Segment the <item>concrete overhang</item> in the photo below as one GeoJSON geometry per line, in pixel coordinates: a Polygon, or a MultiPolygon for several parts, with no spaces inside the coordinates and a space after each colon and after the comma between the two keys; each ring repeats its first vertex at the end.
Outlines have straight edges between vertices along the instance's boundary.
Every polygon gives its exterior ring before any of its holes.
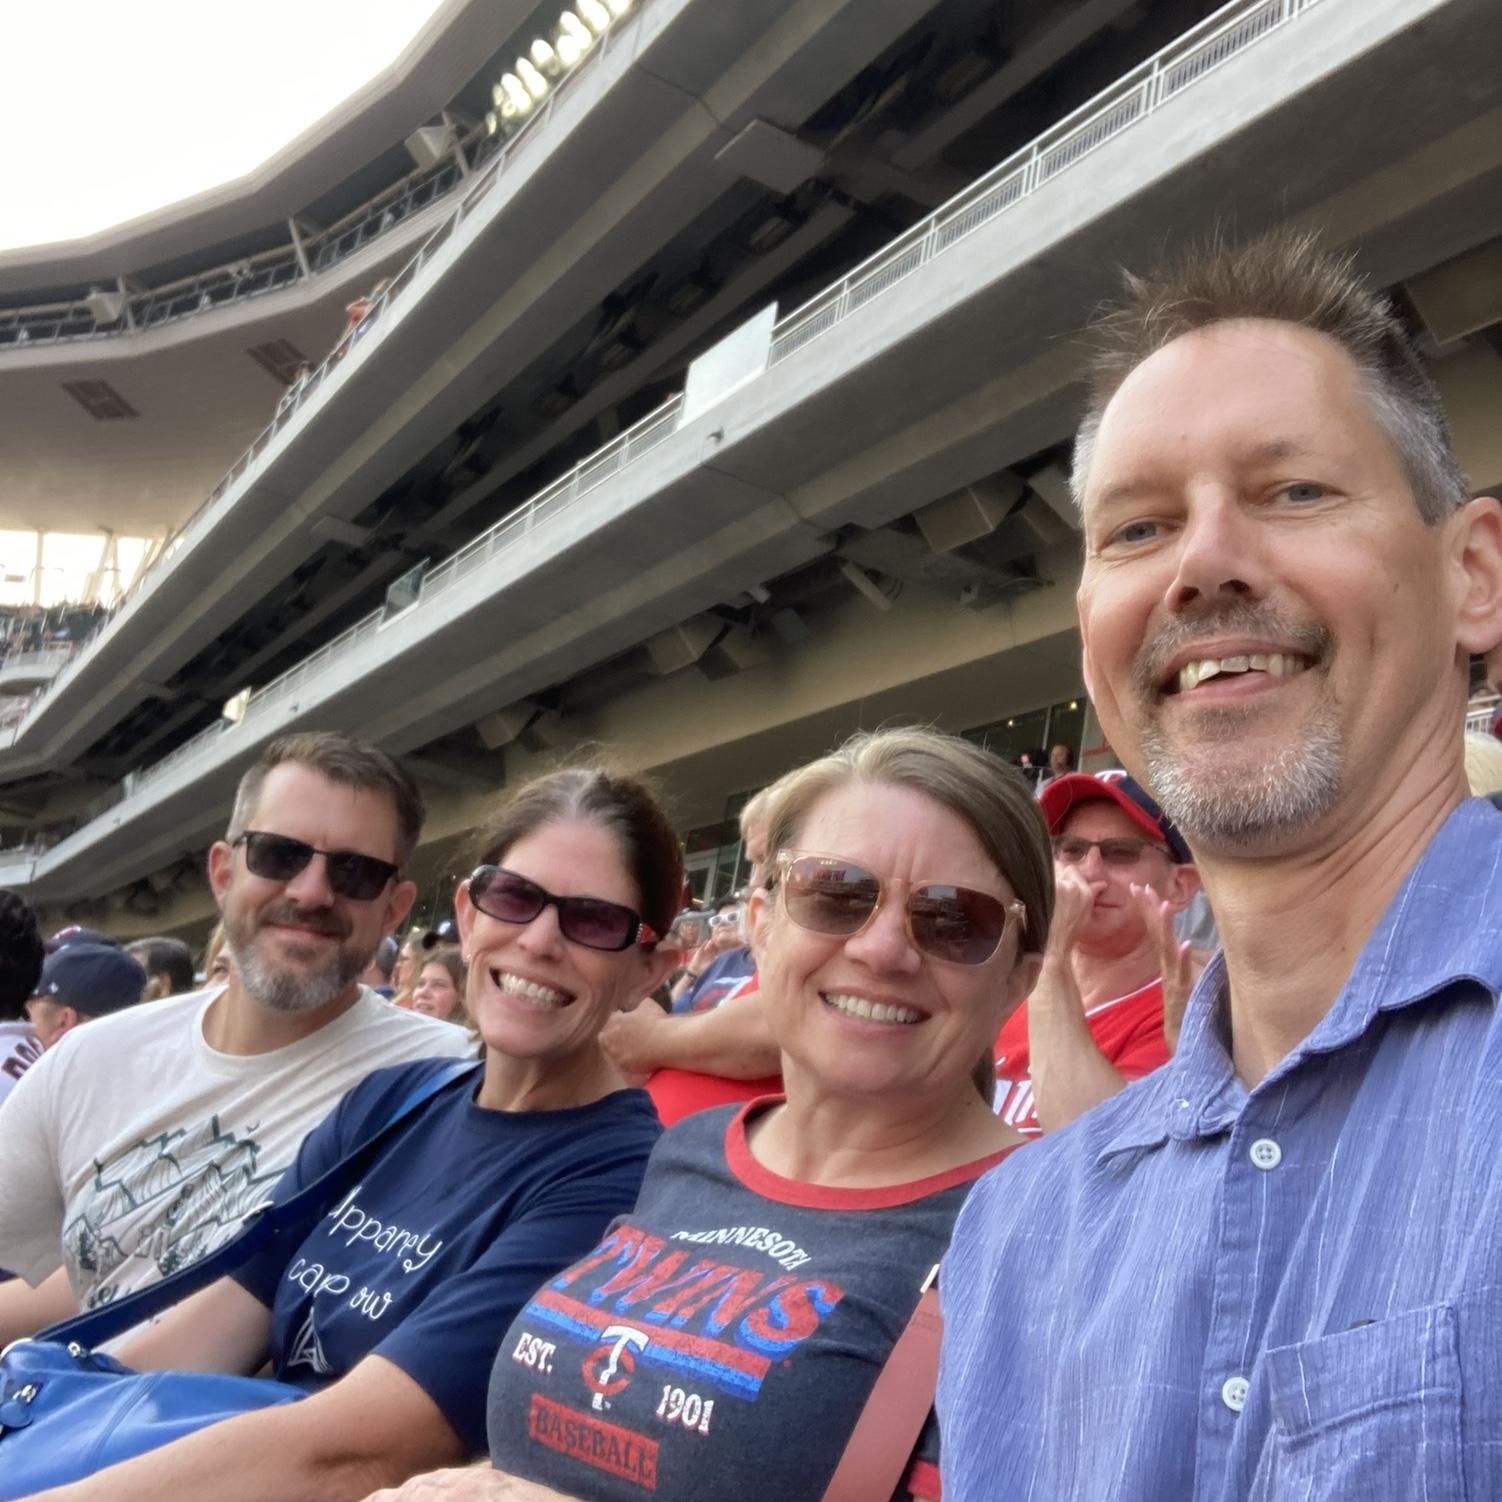
{"type": "Polygon", "coordinates": [[[1219,69],[1212,89],[1185,95],[1104,146],[737,391],[540,527],[527,547],[511,547],[313,672],[274,712],[227,732],[209,753],[187,758],[24,871],[0,873],[45,895],[113,886],[204,840],[237,774],[266,738],[293,724],[348,726],[401,752],[544,688],[821,551],[837,525],[878,526],[987,473],[1021,461],[1068,434],[1078,363],[1066,337],[1111,285],[1115,263],[1150,259],[1166,222],[1190,235],[1213,227],[1220,204],[1204,188],[1211,169],[1236,183],[1241,232],[1290,216],[1329,221],[1333,238],[1378,246],[1376,274],[1394,281],[1498,232],[1502,193],[1479,219],[1479,184],[1502,181],[1502,132],[1484,131],[1490,156],[1471,137],[1502,105],[1474,37],[1495,12],[1485,0],[1386,0],[1357,7],[1324,0],[1292,27],[1219,69]],[[1343,132],[1355,101],[1378,96],[1408,82],[1405,119],[1343,132]],[[1364,186],[1384,177],[1397,221],[1414,219],[1413,196],[1427,179],[1430,201],[1411,242],[1394,233],[1364,186]],[[1306,150],[1323,133],[1339,137],[1328,156],[1306,150]],[[1416,99],[1415,77],[1435,86],[1416,99]]]}
{"type": "MultiPolygon", "coordinates": [[[[399,57],[367,84],[249,174],[194,197],[76,240],[0,252],[0,293],[13,294],[36,288],[90,282],[113,283],[115,277],[174,260],[293,217],[348,175],[351,163],[367,163],[439,114],[472,78],[476,68],[516,35],[535,10],[535,0],[446,0],[399,57]]],[[[184,122],[184,129],[211,128],[209,124],[184,122]]]]}
{"type": "Polygon", "coordinates": [[[800,122],[828,96],[832,81],[854,72],[912,23],[906,0],[768,0],[757,7],[727,8],[705,0],[652,0],[550,104],[552,116],[518,139],[516,152],[468,192],[463,218],[302,411],[276,435],[244,474],[189,524],[175,553],[156,568],[0,753],[0,779],[25,775],[88,745],[141,701],[140,679],[166,680],[317,549],[320,519],[350,519],[533,360],[554,334],[588,314],[620,281],[622,268],[640,264],[674,237],[735,180],[715,155],[752,118],[800,122]]]}

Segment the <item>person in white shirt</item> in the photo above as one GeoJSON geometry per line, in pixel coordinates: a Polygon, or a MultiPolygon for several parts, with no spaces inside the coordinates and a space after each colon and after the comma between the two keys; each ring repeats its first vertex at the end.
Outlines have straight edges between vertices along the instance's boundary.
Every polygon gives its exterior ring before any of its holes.
{"type": "Polygon", "coordinates": [[[370,1070],[397,1062],[469,1051],[465,1030],[391,1007],[357,981],[381,939],[406,918],[416,891],[401,872],[417,843],[424,811],[411,777],[384,753],[338,735],[308,732],[275,740],[241,781],[226,837],[209,850],[209,875],[235,965],[226,984],[129,1008],[76,1030],[34,1064],[0,1110],[0,1265],[26,1280],[0,1286],[0,1346],[83,1308],[126,1295],[196,1260],[235,1233],[244,1214],[267,1197],[308,1131],[370,1070]]]}
{"type": "Polygon", "coordinates": [[[4,1101],[26,1070],[41,1056],[42,1047],[25,1013],[28,1002],[37,989],[45,956],[44,946],[33,910],[18,894],[0,889],[0,1102],[4,1101]]]}

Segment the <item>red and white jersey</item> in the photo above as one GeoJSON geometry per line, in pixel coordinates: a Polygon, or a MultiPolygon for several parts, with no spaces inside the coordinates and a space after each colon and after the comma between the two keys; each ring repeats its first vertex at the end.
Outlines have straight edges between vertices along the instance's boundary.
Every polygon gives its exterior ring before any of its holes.
{"type": "MultiPolygon", "coordinates": [[[[1107,1060],[1128,1079],[1140,1078],[1167,1062],[1170,1056],[1164,1033],[1162,978],[1156,978],[1135,992],[1101,1003],[1085,1014],[1092,1037],[1107,1060]]],[[[995,1047],[997,1084],[994,1107],[1003,1120],[1029,1136],[1042,1135],[1036,1115],[1030,1069],[1028,1008],[1025,1000],[1002,1026],[995,1047]]]]}

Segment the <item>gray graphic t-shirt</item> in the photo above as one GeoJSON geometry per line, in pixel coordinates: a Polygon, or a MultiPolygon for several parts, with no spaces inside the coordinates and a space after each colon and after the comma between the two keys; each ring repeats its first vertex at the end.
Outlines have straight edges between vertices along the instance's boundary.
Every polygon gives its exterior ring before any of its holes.
{"type": "MultiPolygon", "coordinates": [[[[1004,1154],[916,1183],[870,1190],[830,1189],[783,1179],[757,1163],[746,1144],[746,1115],[767,1107],[755,1104],[692,1115],[669,1131],[653,1153],[636,1210],[616,1222],[593,1252],[544,1285],[515,1320],[499,1351],[490,1383],[488,1429],[492,1459],[497,1468],[594,1502],[624,1502],[650,1495],[665,1502],[774,1498],[779,1502],[819,1502],[885,1358],[916,1307],[923,1280],[946,1249],[953,1223],[972,1182],[1004,1154]]],[[[930,1419],[904,1490],[936,1496],[937,1432],[930,1419]]]]}
{"type": "Polygon", "coordinates": [[[82,1307],[92,1307],[144,1286],[198,1259],[237,1231],[246,1212],[267,1198],[306,1134],[369,1072],[393,1062],[468,1051],[465,1030],[400,1010],[366,990],[351,1009],[300,1041],[257,1056],[229,1055],[212,1049],[203,1036],[203,1015],[219,995],[219,987],[127,1009],[72,1030],[30,1067],[0,1109],[0,1265],[37,1283],[63,1264],[82,1307]]]}

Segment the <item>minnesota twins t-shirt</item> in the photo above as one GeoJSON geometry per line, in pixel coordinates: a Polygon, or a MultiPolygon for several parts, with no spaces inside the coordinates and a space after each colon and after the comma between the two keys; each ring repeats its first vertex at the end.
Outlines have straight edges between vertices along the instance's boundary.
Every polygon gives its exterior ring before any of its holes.
{"type": "MultiPolygon", "coordinates": [[[[660,1125],[644,1092],[624,1089],[587,1106],[547,1112],[502,1112],[477,1106],[478,1070],[448,1084],[382,1143],[372,1161],[315,1226],[289,1261],[285,1248],[271,1252],[233,1276],[273,1312],[272,1357],[275,1377],[315,1390],[345,1374],[368,1354],[393,1362],[427,1392],[470,1451],[480,1452],[485,1445],[485,1378],[503,1334],[526,1299],[549,1278],[592,1246],[612,1219],[634,1203],[660,1125]]],[[[379,1071],[349,1093],[330,1117],[310,1134],[275,1195],[283,1200],[323,1174],[395,1116],[417,1082],[450,1063],[437,1061],[379,1071]]]]}
{"type": "MultiPolygon", "coordinates": [[[[767,1102],[697,1113],[666,1133],[652,1158],[636,1209],[614,1224],[595,1250],[541,1287],[505,1335],[492,1373],[488,1409],[491,1456],[496,1468],[592,1502],[632,1502],[647,1495],[669,1502],[772,1498],[780,1502],[819,1502],[883,1363],[916,1308],[923,1280],[947,1248],[953,1223],[973,1181],[1005,1153],[918,1182],[876,1189],[834,1189],[783,1179],[757,1162],[748,1148],[745,1122],[767,1102]]],[[[903,1490],[936,1496],[937,1429],[931,1417],[903,1490]]]]}

